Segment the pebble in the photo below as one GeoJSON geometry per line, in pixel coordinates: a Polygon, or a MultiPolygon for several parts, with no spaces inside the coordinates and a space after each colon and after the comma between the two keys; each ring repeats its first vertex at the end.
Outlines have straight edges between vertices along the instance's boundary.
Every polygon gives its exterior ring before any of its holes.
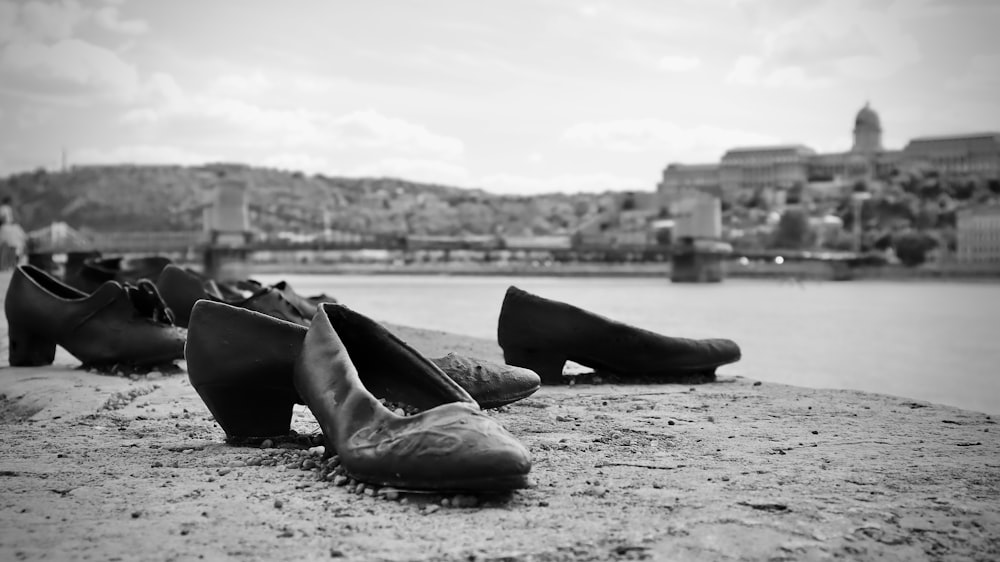
{"type": "Polygon", "coordinates": [[[311,459],[307,459],[302,462],[302,464],[301,468],[304,470],[310,470],[317,467],[317,463],[313,460],[311,459]]]}
{"type": "Polygon", "coordinates": [[[220,468],[217,472],[218,475],[223,476],[230,473],[233,470],[230,468],[220,468]]]}
{"type": "Polygon", "coordinates": [[[325,452],[325,446],[317,446],[309,448],[308,451],[309,455],[314,456],[322,456],[325,452]]]}
{"type": "Polygon", "coordinates": [[[273,448],[273,441],[269,439],[265,439],[265,440],[261,442],[260,447],[262,449],[268,449],[273,448]]]}
{"type": "Polygon", "coordinates": [[[349,478],[343,475],[336,475],[333,479],[333,484],[336,486],[343,486],[348,484],[349,478]]]}
{"type": "Polygon", "coordinates": [[[431,514],[436,512],[440,510],[442,508],[441,507],[437,505],[429,504],[424,508],[423,513],[426,514],[431,514]]]}
{"type": "Polygon", "coordinates": [[[273,503],[273,505],[276,509],[280,509],[282,508],[284,504],[282,500],[280,499],[275,499],[273,503]]]}
{"type": "Polygon", "coordinates": [[[361,494],[364,492],[365,488],[365,484],[363,483],[359,483],[355,486],[354,490],[354,494],[361,494]]]}
{"type": "Polygon", "coordinates": [[[375,489],[371,487],[365,487],[363,491],[364,495],[370,497],[374,497],[375,495],[375,489]]]}
{"type": "Polygon", "coordinates": [[[396,501],[400,499],[401,494],[399,490],[392,488],[383,488],[381,491],[382,496],[386,499],[392,501],[396,501]]]}

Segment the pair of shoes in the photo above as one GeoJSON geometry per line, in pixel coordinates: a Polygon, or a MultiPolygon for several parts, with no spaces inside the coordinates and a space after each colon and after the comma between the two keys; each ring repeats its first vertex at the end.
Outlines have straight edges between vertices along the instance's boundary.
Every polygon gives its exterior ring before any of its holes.
{"type": "Polygon", "coordinates": [[[526,449],[494,420],[483,413],[471,395],[433,363],[376,322],[339,304],[322,303],[308,328],[259,313],[203,299],[193,307],[187,351],[188,370],[191,383],[230,438],[287,435],[293,403],[305,402],[321,425],[329,452],[336,451],[346,472],[355,479],[381,485],[430,490],[507,490],[526,486],[531,463],[526,449]],[[415,407],[422,412],[412,416],[398,416],[387,409],[378,398],[415,407]]]}
{"type": "Polygon", "coordinates": [[[203,299],[227,303],[244,309],[251,310],[307,327],[315,311],[298,306],[287,298],[283,291],[258,284],[258,288],[250,296],[246,297],[229,287],[225,292],[212,280],[174,265],[166,265],[157,281],[157,287],[167,305],[173,312],[178,326],[189,327],[191,312],[196,302],[203,299]]]}
{"type": "Polygon", "coordinates": [[[40,269],[30,265],[17,267],[12,276],[5,300],[5,309],[9,332],[9,362],[11,366],[41,366],[53,363],[56,345],[61,346],[87,366],[102,367],[125,365],[136,367],[151,366],[182,359],[187,331],[172,324],[170,313],[160,298],[155,286],[147,280],[140,280],[137,286],[122,285],[115,281],[106,281],[89,295],[65,284],[40,269]]]}
{"type": "Polygon", "coordinates": [[[566,303],[543,298],[512,286],[506,292],[498,322],[498,340],[507,363],[536,371],[544,384],[561,384],[564,380],[562,373],[566,361],[570,360],[602,372],[618,375],[624,378],[644,378],[665,382],[676,381],[691,375],[713,375],[717,367],[740,360],[740,347],[730,339],[710,339],[698,340],[665,336],[604,317],[566,303]]]}
{"type": "MultiPolygon", "coordinates": [[[[270,315],[212,300],[205,299],[198,302],[193,308],[185,353],[191,382],[220,423],[230,440],[270,437],[289,434],[292,404],[303,403],[295,393],[292,380],[295,359],[300,355],[308,328],[270,315]],[[261,409],[253,405],[261,402],[271,405],[266,409],[274,415],[260,416],[261,409]],[[241,400],[228,400],[234,394],[243,395],[241,400]],[[273,401],[274,396],[285,397],[280,401],[273,401]]],[[[482,409],[498,408],[530,396],[540,388],[541,381],[534,371],[514,366],[501,365],[450,353],[442,357],[428,359],[472,397],[482,409]]],[[[388,332],[372,321],[369,331],[388,332]]],[[[406,403],[405,396],[396,401],[406,403]]]]}

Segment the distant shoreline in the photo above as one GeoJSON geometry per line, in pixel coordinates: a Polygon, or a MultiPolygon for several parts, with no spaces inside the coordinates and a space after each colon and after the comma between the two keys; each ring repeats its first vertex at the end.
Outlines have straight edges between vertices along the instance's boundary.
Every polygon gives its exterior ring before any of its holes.
{"type": "MultiPolygon", "coordinates": [[[[671,270],[670,263],[590,264],[563,264],[535,265],[525,264],[437,263],[400,265],[377,263],[253,263],[247,265],[248,273],[257,274],[356,275],[488,276],[559,277],[662,278],[669,281],[671,270]]],[[[901,266],[855,268],[851,281],[927,281],[994,282],[1000,281],[1000,271],[982,271],[949,269],[909,268],[901,266]]],[[[729,263],[724,278],[743,279],[770,279],[833,280],[832,269],[824,263],[755,264],[747,267],[729,263]]]]}

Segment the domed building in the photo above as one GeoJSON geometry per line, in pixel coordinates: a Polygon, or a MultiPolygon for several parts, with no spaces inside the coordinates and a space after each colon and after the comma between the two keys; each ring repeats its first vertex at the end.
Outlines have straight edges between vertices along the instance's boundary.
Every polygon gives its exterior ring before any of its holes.
{"type": "Polygon", "coordinates": [[[801,187],[808,197],[839,197],[863,181],[870,189],[878,187],[878,180],[898,170],[921,166],[933,168],[944,174],[975,174],[988,179],[1000,179],[1000,132],[930,137],[923,137],[910,141],[904,150],[887,150],[883,147],[881,119],[868,102],[855,115],[852,148],[847,152],[817,153],[805,145],[760,146],[729,149],[719,163],[699,164],[670,164],[665,168],[658,190],[662,203],[671,206],[691,193],[707,191],[716,194],[726,201],[738,203],[761,197],[771,201],[785,201],[785,192],[794,187],[801,187]]]}
{"type": "Polygon", "coordinates": [[[857,152],[869,154],[882,151],[882,146],[881,137],[882,131],[879,117],[877,113],[871,109],[870,105],[866,102],[865,106],[859,111],[855,119],[855,126],[853,131],[854,139],[854,143],[851,152],[857,152]]]}

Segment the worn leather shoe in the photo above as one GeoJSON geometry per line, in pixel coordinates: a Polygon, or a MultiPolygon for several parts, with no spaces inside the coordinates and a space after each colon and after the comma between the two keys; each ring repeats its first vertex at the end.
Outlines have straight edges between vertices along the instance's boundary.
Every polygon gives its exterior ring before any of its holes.
{"type": "Polygon", "coordinates": [[[11,366],[38,366],[52,364],[57,344],[63,347],[86,366],[107,367],[118,364],[139,367],[156,365],[183,358],[186,330],[172,325],[170,315],[151,282],[140,282],[139,286],[122,285],[114,281],[105,282],[89,295],[67,285],[34,266],[26,265],[17,268],[12,276],[5,300],[5,308],[9,331],[9,361],[11,366]]]}
{"type": "Polygon", "coordinates": [[[563,383],[562,371],[566,361],[570,360],[599,371],[618,375],[624,378],[639,377],[667,382],[694,374],[713,375],[717,367],[741,359],[740,346],[728,339],[705,339],[699,340],[666,336],[619,322],[562,302],[546,299],[512,286],[506,292],[498,322],[498,341],[503,351],[506,363],[527,368],[536,372],[547,385],[563,383]]]}
{"type": "Polygon", "coordinates": [[[121,284],[135,284],[141,279],[157,280],[165,266],[171,263],[171,259],[160,256],[151,256],[128,259],[120,257],[103,258],[99,256],[92,256],[85,259],[74,267],[67,263],[66,271],[63,278],[65,283],[87,293],[93,292],[102,284],[108,281],[116,281],[121,284]]]}
{"type": "MultiPolygon", "coordinates": [[[[164,268],[157,282],[157,286],[164,300],[172,311],[179,326],[188,327],[190,323],[191,312],[196,302],[203,299],[220,302],[224,300],[222,294],[211,280],[204,279],[199,275],[172,264],[164,268]]],[[[270,287],[262,286],[259,290],[247,297],[226,301],[231,305],[255,311],[304,326],[308,326],[311,317],[291,303],[278,291],[270,287]]]]}
{"type": "Polygon", "coordinates": [[[306,331],[305,327],[269,315],[211,300],[199,300],[190,313],[190,324],[185,354],[190,382],[231,441],[288,435],[293,405],[301,402],[292,382],[294,362],[300,352],[306,331]]]}
{"type": "MultiPolygon", "coordinates": [[[[286,281],[281,281],[270,286],[273,290],[279,291],[286,300],[294,306],[305,316],[310,319],[314,316],[318,309],[319,304],[326,302],[333,303],[338,303],[337,299],[323,293],[318,295],[308,296],[304,296],[295,291],[291,285],[286,281]]],[[[235,285],[240,289],[255,293],[265,288],[265,285],[253,279],[242,280],[235,285]]]]}
{"type": "Polygon", "coordinates": [[[527,398],[539,389],[541,384],[540,377],[532,370],[514,366],[502,365],[476,358],[472,358],[454,353],[449,353],[442,357],[429,359],[433,363],[470,394],[483,409],[494,409],[527,398]]]}
{"type": "Polygon", "coordinates": [[[471,396],[424,357],[374,321],[341,305],[322,304],[310,327],[295,365],[294,380],[296,388],[319,422],[329,447],[335,450],[346,473],[356,479],[380,485],[439,491],[498,491],[527,487],[530,462],[528,451],[496,421],[482,413],[471,396]],[[379,398],[405,403],[422,411],[409,417],[394,414],[381,404],[379,398]]]}
{"type": "MultiPolygon", "coordinates": [[[[288,435],[294,402],[303,403],[295,391],[292,380],[293,369],[307,331],[305,327],[268,315],[212,300],[199,300],[192,309],[185,353],[190,381],[231,441],[288,435]]],[[[430,360],[484,408],[496,408],[527,397],[540,387],[540,379],[530,370],[496,364],[455,354],[449,354],[444,357],[430,360]]]]}

